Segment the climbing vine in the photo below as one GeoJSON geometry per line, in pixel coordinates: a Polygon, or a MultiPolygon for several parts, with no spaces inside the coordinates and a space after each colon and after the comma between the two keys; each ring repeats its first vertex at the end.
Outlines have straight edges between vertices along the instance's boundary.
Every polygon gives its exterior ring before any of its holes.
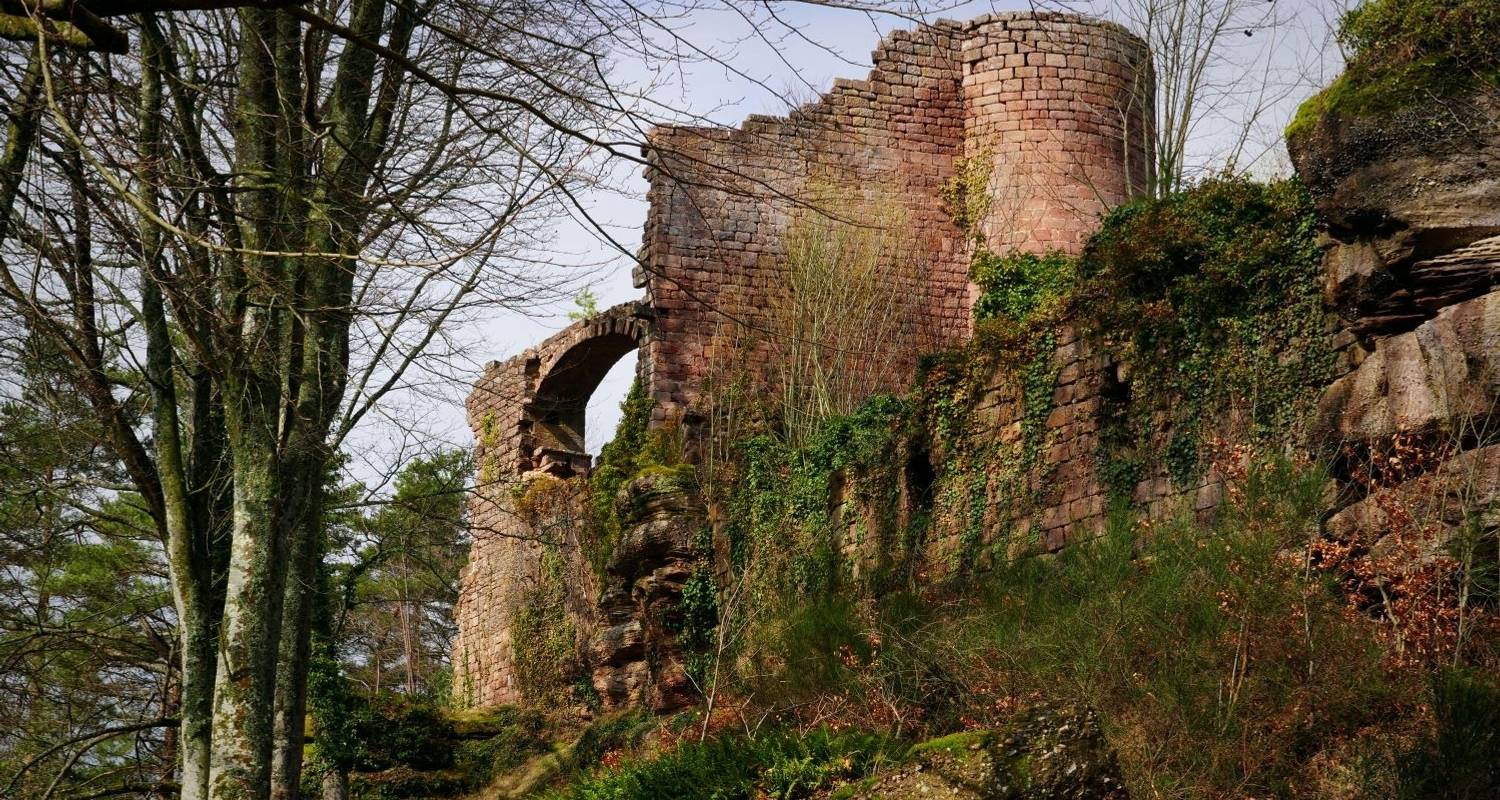
{"type": "Polygon", "coordinates": [[[620,508],[620,492],[630,480],[649,470],[666,468],[676,478],[689,478],[692,472],[684,466],[680,428],[669,424],[654,430],[650,427],[653,405],[642,382],[638,379],[633,382],[621,407],[622,415],[614,437],[603,446],[588,479],[586,507],[587,529],[583,542],[585,553],[598,575],[603,575],[611,553],[622,532],[629,509],[620,508]]]}
{"type": "MultiPolygon", "coordinates": [[[[693,573],[683,585],[679,606],[680,616],[673,632],[682,651],[685,670],[696,686],[703,687],[709,686],[712,680],[715,638],[719,617],[717,586],[708,559],[701,557],[693,573]]],[[[711,551],[700,547],[700,554],[711,551]]]]}
{"type": "Polygon", "coordinates": [[[1058,305],[1066,299],[1073,286],[1075,274],[1075,261],[1065,253],[1055,250],[1040,255],[1022,251],[1017,251],[1002,256],[981,247],[971,261],[970,278],[981,291],[973,310],[975,321],[1001,320],[1015,324],[1024,325],[1049,307],[1058,305]]]}
{"type": "Polygon", "coordinates": [[[907,404],[897,398],[883,395],[870,399],[853,414],[828,420],[802,447],[794,447],[769,434],[753,436],[740,445],[741,466],[734,491],[730,494],[727,530],[732,561],[741,568],[752,555],[762,560],[756,569],[766,576],[766,592],[787,591],[803,595],[828,593],[839,583],[841,563],[833,504],[835,476],[841,476],[857,505],[874,510],[884,543],[895,547],[894,523],[899,487],[899,467],[893,454],[898,447],[907,404]]]}
{"type": "Polygon", "coordinates": [[[1011,522],[1040,503],[1052,466],[1043,456],[1050,445],[1047,424],[1060,367],[1056,356],[1058,318],[1053,305],[1043,314],[1039,305],[1026,315],[987,319],[977,326],[975,340],[963,350],[934,357],[924,363],[912,403],[922,414],[918,427],[930,431],[945,456],[937,476],[939,491],[934,513],[956,534],[956,544],[949,555],[953,576],[965,576],[983,564],[985,544],[1008,550],[1035,546],[1035,541],[1015,541],[1011,522]],[[1014,437],[995,430],[976,417],[987,398],[1015,407],[1019,423],[1014,437]]]}
{"type": "Polygon", "coordinates": [[[511,630],[516,679],[523,697],[533,703],[569,698],[577,669],[575,629],[565,610],[566,593],[563,558],[555,546],[549,544],[544,546],[537,583],[528,590],[514,617],[511,630]]]}
{"type": "Polygon", "coordinates": [[[1321,272],[1312,205],[1301,185],[1293,181],[1258,183],[1240,179],[1217,179],[1172,196],[1135,201],[1111,212],[1087,245],[1079,263],[1079,283],[1073,299],[1076,321],[1119,366],[1122,383],[1105,393],[1106,419],[1100,433],[1102,472],[1124,497],[1153,464],[1161,464],[1179,487],[1190,485],[1200,471],[1205,447],[1208,424],[1254,441],[1283,441],[1306,416],[1317,390],[1329,379],[1334,364],[1321,303],[1321,272]]]}
{"type": "Polygon", "coordinates": [[[972,148],[973,152],[955,160],[955,174],[943,184],[940,194],[944,209],[956,226],[970,241],[979,242],[983,239],[981,223],[988,214],[993,201],[990,185],[994,162],[992,146],[981,145],[972,148]]]}

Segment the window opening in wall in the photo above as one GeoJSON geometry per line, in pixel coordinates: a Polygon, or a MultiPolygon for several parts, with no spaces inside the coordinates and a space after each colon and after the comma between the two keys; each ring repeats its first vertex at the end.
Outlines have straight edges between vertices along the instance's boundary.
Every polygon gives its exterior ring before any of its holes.
{"type": "MultiPolygon", "coordinates": [[[[638,358],[624,358],[637,350],[637,342],[632,336],[620,333],[607,333],[582,340],[556,359],[541,380],[533,400],[527,407],[527,417],[532,422],[533,444],[533,468],[564,477],[588,473],[598,449],[594,436],[602,436],[601,444],[613,435],[613,426],[602,418],[591,427],[604,429],[591,437],[589,419],[591,408],[601,408],[594,402],[600,388],[622,363],[627,377],[638,358]]],[[[599,400],[607,409],[611,401],[617,409],[620,401],[609,399],[615,393],[612,385],[599,400]]],[[[628,389],[629,380],[626,376],[621,394],[628,389]]]]}

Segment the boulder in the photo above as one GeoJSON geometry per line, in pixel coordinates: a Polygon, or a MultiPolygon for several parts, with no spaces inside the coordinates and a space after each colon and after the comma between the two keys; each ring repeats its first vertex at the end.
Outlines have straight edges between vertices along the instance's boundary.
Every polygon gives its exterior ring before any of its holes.
{"type": "Polygon", "coordinates": [[[1409,247],[1417,257],[1448,250],[1486,236],[1500,234],[1500,132],[1500,100],[1491,93],[1477,93],[1377,117],[1354,117],[1328,114],[1306,133],[1289,139],[1288,148],[1298,174],[1317,202],[1319,213],[1336,237],[1368,236],[1386,240],[1392,254],[1409,247]],[[1413,232],[1411,238],[1398,235],[1404,230],[1413,232]]]}
{"type": "Polygon", "coordinates": [[[1384,488],[1345,507],[1327,520],[1324,531],[1326,537],[1335,541],[1359,543],[1367,547],[1372,557],[1382,559],[1395,553],[1401,528],[1418,527],[1429,533],[1414,562],[1404,566],[1415,568],[1449,552],[1449,545],[1457,531],[1477,513],[1479,530],[1500,529],[1500,445],[1490,445],[1465,451],[1446,460],[1435,470],[1392,487],[1384,488]]]}
{"type": "Polygon", "coordinates": [[[1500,112],[1500,99],[1480,94],[1373,119],[1330,114],[1288,144],[1299,175],[1313,196],[1328,235],[1325,259],[1327,299],[1353,332],[1366,339],[1409,331],[1445,308],[1500,288],[1500,112]]]}
{"type": "Polygon", "coordinates": [[[1384,441],[1399,433],[1463,432],[1482,427],[1496,414],[1500,398],[1500,292],[1493,292],[1444,308],[1414,330],[1376,340],[1372,351],[1355,369],[1329,386],[1320,401],[1316,433],[1327,443],[1384,441]]]}

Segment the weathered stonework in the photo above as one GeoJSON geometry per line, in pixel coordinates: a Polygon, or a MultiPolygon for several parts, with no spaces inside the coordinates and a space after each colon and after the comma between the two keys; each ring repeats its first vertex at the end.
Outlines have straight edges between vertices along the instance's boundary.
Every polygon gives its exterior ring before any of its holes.
{"type": "MultiPolygon", "coordinates": [[[[472,544],[455,613],[460,628],[454,646],[454,691],[461,701],[479,706],[518,700],[511,622],[539,580],[546,545],[560,549],[571,574],[582,576],[576,530],[543,530],[517,513],[514,492],[528,477],[577,475],[590,466],[583,447],[583,416],[587,398],[617,359],[639,348],[649,335],[648,310],[632,302],[573,325],[541,344],[504,363],[491,362],[467,404],[468,417],[476,438],[477,483],[469,504],[472,544]]],[[[581,642],[592,630],[592,620],[570,608],[581,642]]],[[[638,370],[649,373],[649,361],[641,360],[638,370]]],[[[592,595],[587,590],[569,596],[592,595]]]]}
{"type": "MultiPolygon", "coordinates": [[[[508,362],[489,364],[467,403],[482,478],[471,503],[475,539],[456,614],[455,687],[464,703],[488,705],[518,701],[510,626],[542,550],[519,529],[511,489],[532,472],[563,476],[585,473],[591,464],[583,448],[583,407],[605,372],[628,351],[640,349],[639,375],[654,402],[653,422],[688,419],[712,370],[732,358],[765,383],[773,382],[774,306],[785,301],[786,235],[793,218],[826,207],[890,210],[905,238],[889,271],[902,299],[899,339],[850,361],[844,369],[869,372],[868,391],[898,390],[909,384],[918,354],[958,345],[970,336],[973,295],[967,269],[976,243],[945,208],[944,189],[967,159],[987,158],[989,203],[975,227],[984,245],[997,252],[1061,250],[1076,254],[1104,211],[1145,190],[1149,181],[1153,89],[1148,52],[1141,41],[1117,25],[1065,14],[1015,12],[891,33],[873,53],[874,68],[864,80],[839,80],[827,94],[784,117],[753,116],[737,129],[671,127],[653,130],[646,146],[649,207],[637,280],[646,297],[572,326],[508,362]]],[[[1103,495],[1081,463],[1091,453],[1098,402],[1091,359],[1071,340],[1058,353],[1063,362],[1052,448],[1066,457],[1058,468],[1076,475],[1034,523],[1050,541],[1065,539],[1069,526],[1101,516],[1103,495]]],[[[640,679],[595,671],[594,686],[607,699],[638,700],[640,679]]],[[[623,585],[613,587],[609,625],[616,632],[630,630],[623,585]]],[[[660,601],[636,598],[636,607],[660,601]]]]}
{"type": "Polygon", "coordinates": [[[752,116],[739,130],[671,128],[657,130],[651,139],[650,202],[640,280],[659,319],[651,347],[654,396],[662,415],[687,405],[711,366],[726,355],[719,332],[725,323],[762,335],[773,327],[770,316],[785,257],[783,239],[792,214],[829,183],[866,204],[897,206],[920,268],[910,280],[911,346],[893,348],[878,360],[892,390],[905,386],[917,355],[961,343],[970,331],[972,298],[967,272],[973,246],[944,209],[943,189],[964,156],[986,155],[992,160],[989,211],[978,227],[992,250],[1078,251],[1104,210],[1144,190],[1148,179],[1152,85],[1145,45],[1119,26],[1062,14],[1007,14],[892,33],[873,54],[875,68],[864,81],[838,80],[830,93],[782,118],[752,116]]]}

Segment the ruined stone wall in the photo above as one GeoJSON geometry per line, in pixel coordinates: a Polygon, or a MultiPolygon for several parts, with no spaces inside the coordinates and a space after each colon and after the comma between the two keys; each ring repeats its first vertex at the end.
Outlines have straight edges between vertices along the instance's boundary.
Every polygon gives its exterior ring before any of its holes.
{"type": "Polygon", "coordinates": [[[1152,170],[1153,81],[1146,44],[1117,25],[1058,14],[1007,14],[976,20],[968,25],[961,46],[965,107],[965,151],[971,155],[988,153],[993,160],[989,212],[980,225],[988,248],[1001,253],[1017,249],[1038,252],[1055,249],[1077,254],[1105,210],[1147,191],[1152,170]]]}
{"type": "MultiPolygon", "coordinates": [[[[476,486],[469,500],[471,547],[455,612],[458,628],[453,657],[455,696],[468,705],[492,705],[519,701],[521,691],[516,681],[511,624],[517,611],[543,579],[543,558],[547,545],[559,551],[572,576],[570,599],[580,607],[593,605],[592,591],[578,553],[577,531],[556,525],[538,525],[517,512],[515,492],[528,476],[567,477],[585,472],[590,464],[582,445],[582,405],[612,365],[645,342],[651,333],[647,311],[640,303],[627,303],[572,325],[542,343],[505,362],[490,362],[466,402],[467,417],[475,438],[476,486]]],[[[591,614],[569,611],[581,640],[588,635],[591,614]]],[[[650,381],[651,361],[638,361],[638,377],[650,381]]]]}
{"type": "Polygon", "coordinates": [[[662,414],[691,403],[708,370],[751,340],[751,366],[769,370],[790,344],[776,312],[786,280],[784,241],[790,221],[809,209],[888,209],[909,239],[889,269],[906,288],[907,305],[898,311],[911,325],[861,365],[881,373],[874,389],[899,390],[909,380],[917,355],[959,344],[969,335],[972,297],[967,271],[973,243],[955,226],[942,197],[963,156],[990,158],[989,211],[980,227],[986,246],[996,251],[1061,249],[1076,254],[1104,210],[1146,190],[1150,168],[1151,72],[1144,44],[1119,26],[1069,15],[1016,13],[893,33],[873,54],[875,68],[864,81],[838,80],[830,93],[783,118],[754,116],[738,129],[667,128],[656,131],[651,141],[651,208],[646,227],[643,284],[658,315],[658,334],[650,344],[658,372],[654,389],[662,414]]]}
{"type": "Polygon", "coordinates": [[[838,80],[830,93],[784,118],[754,116],[737,129],[666,128],[653,133],[650,206],[645,235],[645,288],[660,316],[652,357],[662,366],[653,389],[663,415],[692,401],[713,365],[741,360],[763,377],[794,343],[779,310],[787,307],[785,235],[796,214],[818,225],[817,214],[859,214],[869,209],[888,213],[908,239],[904,263],[891,265],[890,274],[910,304],[898,312],[910,326],[871,365],[886,375],[885,388],[895,389],[909,374],[917,352],[958,342],[968,329],[967,262],[959,234],[942,208],[941,189],[962,146],[965,119],[957,38],[960,26],[945,24],[890,35],[874,53],[875,68],[865,81],[838,80]]]}
{"type": "MultiPolygon", "coordinates": [[[[1112,415],[1121,413],[1110,393],[1120,391],[1119,367],[1072,327],[1061,326],[1045,362],[1051,382],[1035,445],[1023,443],[1028,408],[1020,378],[1028,368],[1005,362],[995,368],[964,424],[972,447],[982,448],[979,464],[984,477],[975,479],[970,471],[949,468],[949,483],[935,488],[931,525],[922,557],[936,578],[962,571],[987,571],[998,560],[1041,551],[1054,552],[1075,541],[1099,534],[1105,528],[1114,491],[1102,469],[1101,431],[1112,415]],[[981,511],[974,515],[971,480],[979,480],[981,511]],[[1020,473],[1027,445],[1035,448],[1033,467],[1020,473]]],[[[1163,464],[1154,464],[1150,473],[1126,491],[1132,506],[1149,518],[1165,518],[1186,511],[1207,517],[1223,499],[1222,479],[1212,464],[1189,485],[1176,485],[1163,464]]],[[[974,456],[974,452],[955,454],[938,449],[930,454],[936,472],[942,475],[946,461],[974,456]]]]}
{"type": "MultiPolygon", "coordinates": [[[[646,298],[575,325],[505,363],[490,363],[467,403],[481,479],[471,502],[474,542],[456,610],[455,690],[462,703],[484,706],[517,701],[514,617],[540,575],[544,548],[515,515],[514,488],[538,473],[562,477],[585,474],[591,465],[583,447],[583,408],[605,370],[632,348],[642,350],[640,376],[654,401],[654,424],[693,414],[713,373],[727,367],[749,371],[769,398],[777,387],[777,370],[797,348],[815,343],[860,396],[907,387],[920,354],[959,345],[970,336],[973,295],[967,272],[974,248],[1077,251],[1105,209],[1145,190],[1149,174],[1150,68],[1144,45],[1119,26],[1065,14],[996,14],[964,23],[946,21],[889,35],[873,53],[874,68],[864,80],[838,80],[827,94],[784,117],[753,116],[737,129],[671,127],[655,130],[647,143],[649,203],[638,282],[646,298]],[[870,318],[870,329],[830,344],[784,308],[808,295],[788,271],[788,235],[799,224],[836,236],[878,231],[881,307],[870,318]],[[966,157],[987,159],[989,205],[975,238],[955,225],[943,195],[966,157]]],[[[1091,478],[1079,477],[1036,524],[1060,540],[1067,525],[1098,516],[1100,503],[1091,478]]],[[[1074,388],[1072,379],[1060,391],[1059,453],[1087,450],[1089,391],[1074,388]]],[[[594,673],[602,696],[643,696],[637,679],[594,673]]],[[[605,632],[632,629],[624,611],[656,600],[612,598],[605,632]]],[[[581,580],[574,601],[596,603],[595,588],[581,580]]],[[[592,615],[569,612],[582,640],[592,615]]],[[[1072,342],[1064,344],[1059,358],[1087,360],[1072,342]]]]}

